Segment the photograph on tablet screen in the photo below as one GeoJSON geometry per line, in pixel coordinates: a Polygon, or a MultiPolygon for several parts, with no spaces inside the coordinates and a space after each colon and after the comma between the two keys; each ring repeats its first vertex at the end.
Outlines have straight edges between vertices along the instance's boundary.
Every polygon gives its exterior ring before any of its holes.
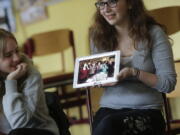
{"type": "Polygon", "coordinates": [[[115,82],[117,81],[116,76],[119,71],[120,55],[120,51],[115,51],[111,52],[93,55],[79,58],[76,59],[75,67],[73,87],[75,88],[92,86],[99,85],[106,83],[115,82]]]}

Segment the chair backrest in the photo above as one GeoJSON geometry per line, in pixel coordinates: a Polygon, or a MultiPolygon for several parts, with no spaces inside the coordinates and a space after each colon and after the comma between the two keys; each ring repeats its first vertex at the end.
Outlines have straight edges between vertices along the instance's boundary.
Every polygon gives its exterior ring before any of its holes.
{"type": "MultiPolygon", "coordinates": [[[[33,39],[35,46],[34,56],[40,56],[55,53],[61,52],[71,47],[74,49],[74,47],[73,34],[71,30],[66,29],[62,29],[60,30],[59,30],[47,32],[36,34],[31,37],[33,39]]],[[[74,56],[75,58],[75,53],[74,56]]]]}
{"type": "Polygon", "coordinates": [[[180,29],[180,6],[171,6],[173,7],[168,7],[160,8],[152,10],[149,11],[149,14],[153,16],[159,23],[164,25],[166,26],[168,35],[170,35],[175,33],[179,31],[180,29]],[[168,20],[167,18],[168,15],[168,20]]]}
{"type": "Polygon", "coordinates": [[[74,61],[76,56],[73,38],[73,34],[71,30],[67,29],[61,29],[59,30],[52,31],[36,34],[31,36],[30,38],[32,41],[31,43],[33,47],[25,47],[28,48],[33,48],[32,51],[32,57],[35,64],[38,68],[44,77],[54,76],[55,75],[67,72],[72,72],[74,67],[74,61]]]}

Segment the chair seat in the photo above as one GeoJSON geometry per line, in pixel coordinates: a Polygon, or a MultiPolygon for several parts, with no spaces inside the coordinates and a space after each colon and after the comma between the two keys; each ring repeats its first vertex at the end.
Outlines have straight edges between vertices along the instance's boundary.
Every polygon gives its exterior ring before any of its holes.
{"type": "Polygon", "coordinates": [[[165,135],[169,135],[169,133],[172,135],[175,135],[179,133],[180,131],[180,123],[170,123],[170,131],[168,134],[168,131],[166,127],[166,132],[167,134],[165,135]]]}
{"type": "Polygon", "coordinates": [[[180,123],[172,123],[170,124],[171,130],[180,129],[180,123]]]}

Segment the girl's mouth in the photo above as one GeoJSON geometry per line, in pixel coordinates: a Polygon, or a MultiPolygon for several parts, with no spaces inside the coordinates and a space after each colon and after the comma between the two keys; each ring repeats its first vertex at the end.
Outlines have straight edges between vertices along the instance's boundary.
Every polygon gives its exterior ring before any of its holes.
{"type": "Polygon", "coordinates": [[[112,14],[110,15],[106,15],[106,17],[109,21],[110,20],[114,19],[115,15],[116,14],[112,14]]]}

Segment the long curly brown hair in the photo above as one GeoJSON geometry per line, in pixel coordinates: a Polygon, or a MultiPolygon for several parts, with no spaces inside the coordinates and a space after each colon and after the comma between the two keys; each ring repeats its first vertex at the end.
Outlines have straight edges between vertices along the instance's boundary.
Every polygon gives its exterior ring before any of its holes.
{"type": "MultiPolygon", "coordinates": [[[[128,5],[128,7],[132,7],[128,10],[129,22],[129,27],[130,25],[129,31],[129,35],[134,41],[134,46],[137,50],[137,42],[142,41],[147,41],[149,49],[152,45],[152,40],[150,34],[150,30],[153,25],[158,25],[163,28],[163,29],[166,33],[166,28],[162,25],[157,22],[154,18],[149,15],[146,9],[142,0],[126,0],[128,5]]],[[[117,38],[118,35],[116,30],[114,26],[110,25],[103,17],[100,13],[99,9],[98,8],[94,16],[94,22],[92,26],[90,28],[89,35],[90,40],[92,40],[94,45],[98,48],[96,49],[102,49],[107,51],[111,51],[117,48],[118,43],[117,38]]]]}

